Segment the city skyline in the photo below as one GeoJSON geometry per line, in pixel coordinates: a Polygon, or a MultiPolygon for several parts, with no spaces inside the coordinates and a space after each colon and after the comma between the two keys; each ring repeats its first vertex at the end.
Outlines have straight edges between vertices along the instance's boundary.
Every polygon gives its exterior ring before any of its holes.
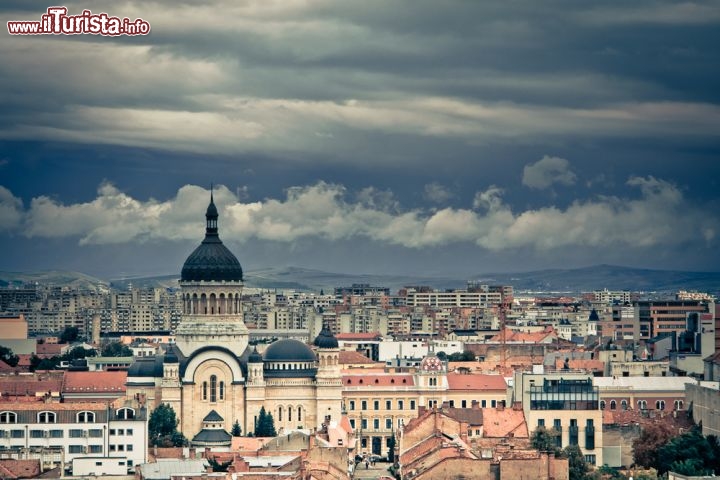
{"type": "MultiPolygon", "coordinates": [[[[220,236],[247,270],[292,265],[334,272],[424,275],[468,275],[609,264],[671,270],[720,271],[718,240],[720,107],[717,89],[720,7],[712,2],[645,2],[626,4],[437,4],[431,2],[339,4],[320,2],[214,2],[205,6],[159,2],[146,6],[125,2],[65,3],[70,14],[85,9],[149,21],[152,30],[148,36],[7,36],[0,49],[9,67],[0,71],[0,250],[0,271],[74,270],[98,276],[172,274],[200,238],[211,182],[220,214],[220,236]]],[[[48,6],[32,2],[6,2],[0,8],[3,21],[38,19],[48,6]]]]}

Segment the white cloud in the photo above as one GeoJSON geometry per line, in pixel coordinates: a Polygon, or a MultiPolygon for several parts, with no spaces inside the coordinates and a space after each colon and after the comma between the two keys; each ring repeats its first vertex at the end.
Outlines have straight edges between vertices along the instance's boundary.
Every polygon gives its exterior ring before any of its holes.
{"type": "Polygon", "coordinates": [[[0,185],[0,232],[13,231],[19,226],[22,218],[22,200],[14,196],[11,191],[0,185]]]}
{"type": "MultiPolygon", "coordinates": [[[[719,226],[716,217],[687,202],[678,187],[666,181],[650,176],[630,178],[626,183],[630,188],[639,190],[638,198],[601,197],[573,203],[564,209],[551,206],[516,212],[503,201],[501,188],[494,186],[476,194],[472,209],[446,208],[437,211],[403,210],[390,192],[368,188],[353,197],[340,185],[321,182],[314,185],[293,187],[287,190],[284,198],[244,202],[222,185],[215,190],[215,200],[221,212],[220,222],[221,236],[227,240],[242,241],[252,238],[291,243],[302,238],[319,238],[332,241],[363,237],[382,243],[417,248],[472,242],[485,249],[496,251],[515,248],[531,248],[542,250],[571,247],[648,247],[690,244],[709,244],[715,241],[719,226]]],[[[191,184],[180,188],[174,198],[164,201],[152,199],[143,202],[131,197],[109,184],[99,186],[97,198],[89,202],[65,205],[46,197],[33,198],[28,211],[22,211],[22,204],[7,189],[0,187],[0,217],[6,230],[14,228],[30,237],[78,237],[81,244],[111,244],[149,241],[198,240],[202,237],[204,212],[209,196],[208,190],[191,184]]]]}
{"type": "Polygon", "coordinates": [[[437,204],[441,204],[445,203],[451,199],[455,196],[453,192],[448,188],[436,182],[433,182],[424,186],[424,198],[432,202],[437,204]]]}
{"type": "Polygon", "coordinates": [[[545,155],[542,159],[533,164],[529,164],[524,167],[522,181],[523,185],[537,189],[545,189],[556,183],[564,185],[573,185],[578,177],[569,169],[569,163],[566,159],[545,155]]]}

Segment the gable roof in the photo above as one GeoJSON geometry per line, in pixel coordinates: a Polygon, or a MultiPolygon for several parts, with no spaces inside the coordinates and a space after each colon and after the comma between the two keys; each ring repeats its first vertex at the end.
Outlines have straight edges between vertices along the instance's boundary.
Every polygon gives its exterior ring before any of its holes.
{"type": "Polygon", "coordinates": [[[69,371],[65,373],[62,391],[63,394],[74,393],[117,393],[123,396],[126,390],[125,384],[127,376],[127,371],[95,371],[91,372],[79,371],[69,371]]]}

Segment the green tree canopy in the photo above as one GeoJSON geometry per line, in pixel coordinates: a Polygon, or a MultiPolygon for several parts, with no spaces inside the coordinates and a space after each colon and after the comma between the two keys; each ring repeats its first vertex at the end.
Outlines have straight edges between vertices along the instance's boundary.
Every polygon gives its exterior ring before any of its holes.
{"type": "Polygon", "coordinates": [[[79,335],[79,331],[78,327],[66,327],[63,331],[60,336],[60,343],[71,343],[77,340],[79,335]]]}
{"type": "Polygon", "coordinates": [[[587,462],[585,460],[582,452],[578,445],[569,445],[562,450],[562,456],[568,459],[569,475],[569,480],[584,480],[589,469],[587,462]]]}
{"type": "Polygon", "coordinates": [[[132,350],[127,346],[118,341],[114,341],[107,344],[103,347],[102,352],[102,356],[109,357],[126,357],[133,356],[132,350]]]}
{"type": "Polygon", "coordinates": [[[543,452],[549,452],[557,456],[560,454],[560,450],[557,446],[557,439],[559,435],[559,432],[553,428],[547,430],[544,426],[540,426],[531,434],[531,444],[533,448],[543,452]]]}
{"type": "Polygon", "coordinates": [[[232,426],[231,433],[232,436],[237,437],[241,436],[242,432],[242,430],[238,420],[235,420],[235,421],[232,426]]]}
{"type": "Polygon", "coordinates": [[[161,446],[186,446],[188,442],[184,435],[177,430],[178,419],[174,410],[169,404],[163,403],[158,406],[151,414],[148,425],[150,441],[152,445],[161,446]]]}
{"type": "Polygon", "coordinates": [[[256,437],[273,437],[277,436],[274,424],[274,420],[271,413],[266,413],[264,406],[262,406],[257,419],[257,422],[254,433],[256,437]]]}
{"type": "Polygon", "coordinates": [[[12,349],[8,348],[9,347],[0,346],[0,360],[1,360],[10,366],[13,367],[17,366],[19,360],[18,356],[13,353],[12,349]]]}
{"type": "Polygon", "coordinates": [[[459,361],[474,361],[475,357],[474,353],[468,350],[466,350],[461,353],[458,352],[450,354],[447,358],[448,361],[456,362],[459,361]]]}

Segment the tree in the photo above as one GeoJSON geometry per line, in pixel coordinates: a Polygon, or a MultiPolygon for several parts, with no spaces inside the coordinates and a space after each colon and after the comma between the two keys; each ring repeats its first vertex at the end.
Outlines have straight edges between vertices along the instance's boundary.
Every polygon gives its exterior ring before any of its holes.
{"type": "Polygon", "coordinates": [[[13,353],[12,349],[8,348],[9,347],[0,346],[0,360],[1,360],[10,366],[13,367],[17,366],[19,360],[18,356],[13,353]]]}
{"type": "Polygon", "coordinates": [[[213,472],[227,472],[228,468],[232,463],[232,459],[226,462],[219,462],[213,457],[208,457],[207,459],[211,467],[213,472]]]}
{"type": "Polygon", "coordinates": [[[83,347],[79,346],[74,348],[65,354],[61,358],[62,360],[70,362],[77,359],[83,359],[89,357],[95,357],[97,353],[94,349],[86,349],[83,347]]]}
{"type": "Polygon", "coordinates": [[[109,357],[126,357],[133,356],[132,350],[127,346],[118,341],[114,341],[116,342],[111,342],[104,346],[102,350],[102,356],[109,357]]]}
{"type": "Polygon", "coordinates": [[[266,413],[264,406],[262,406],[257,419],[257,423],[254,431],[256,437],[273,437],[277,436],[274,424],[274,420],[271,413],[266,413]]]}
{"type": "Polygon", "coordinates": [[[657,464],[653,465],[661,474],[679,467],[683,471],[691,475],[701,475],[713,468],[711,464],[715,463],[715,459],[711,458],[714,450],[707,438],[702,435],[700,428],[696,427],[681,435],[673,438],[659,448],[657,456],[657,464]]]}
{"type": "Polygon", "coordinates": [[[664,446],[673,436],[673,431],[666,423],[659,423],[646,426],[642,430],[640,435],[633,443],[634,460],[637,465],[648,467],[656,467],[658,463],[658,454],[660,447],[664,446]]]}
{"type": "Polygon", "coordinates": [[[557,456],[560,454],[560,450],[557,445],[557,439],[559,435],[559,432],[553,428],[547,430],[544,426],[540,426],[531,434],[531,443],[532,447],[542,452],[548,452],[557,456]]]}
{"type": "Polygon", "coordinates": [[[568,445],[562,452],[562,456],[568,459],[569,477],[570,480],[584,480],[589,469],[588,465],[584,458],[583,454],[578,445],[568,445]]]}
{"type": "Polygon", "coordinates": [[[66,327],[60,336],[60,343],[71,343],[77,340],[79,335],[79,331],[78,327],[66,327]]]}
{"type": "Polygon", "coordinates": [[[183,434],[177,430],[178,420],[173,408],[169,404],[163,403],[158,406],[151,414],[148,425],[149,437],[151,444],[157,446],[187,446],[187,440],[183,434]]]}
{"type": "Polygon", "coordinates": [[[242,430],[238,420],[235,420],[235,421],[232,426],[231,433],[232,436],[237,437],[241,436],[242,432],[242,430]]]}

